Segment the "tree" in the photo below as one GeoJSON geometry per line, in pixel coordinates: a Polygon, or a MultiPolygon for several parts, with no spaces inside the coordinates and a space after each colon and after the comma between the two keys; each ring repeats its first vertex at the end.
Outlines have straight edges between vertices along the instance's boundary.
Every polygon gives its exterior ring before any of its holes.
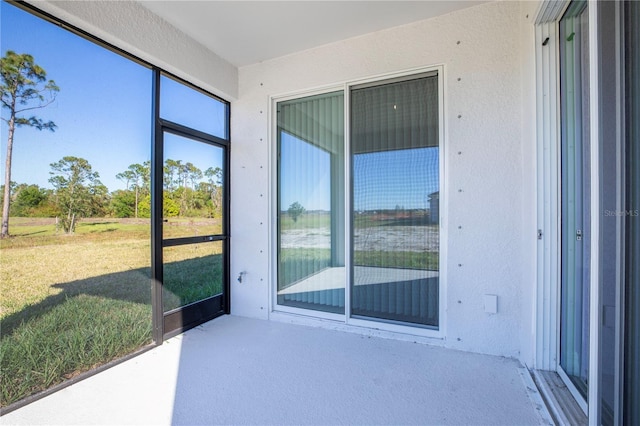
{"type": "MultiPolygon", "coordinates": [[[[128,190],[117,190],[113,192],[111,199],[111,211],[114,216],[118,218],[125,218],[132,217],[134,213],[134,208],[133,208],[135,201],[133,192],[128,190]]],[[[142,208],[142,204],[140,207],[142,208]]]]}
{"type": "Polygon", "coordinates": [[[176,190],[176,183],[180,183],[180,171],[182,167],[181,160],[166,159],[164,167],[164,185],[166,190],[171,191],[176,190]],[[175,178],[177,174],[177,179],[175,178]]]}
{"type": "Polygon", "coordinates": [[[33,184],[32,185],[22,184],[18,186],[18,187],[15,193],[15,199],[11,207],[11,214],[14,216],[20,216],[24,217],[33,216],[36,210],[44,204],[48,200],[48,195],[45,189],[33,184]]]}
{"type": "Polygon", "coordinates": [[[53,176],[49,180],[56,190],[56,203],[61,214],[61,223],[65,232],[69,234],[74,232],[77,221],[80,217],[86,217],[98,212],[103,202],[102,200],[106,193],[106,188],[100,181],[98,172],[93,171],[91,166],[86,159],[70,156],[66,156],[58,162],[50,164],[53,171],[49,173],[53,176]]]}
{"type": "Polygon", "coordinates": [[[305,209],[299,202],[295,202],[290,205],[288,209],[288,213],[294,222],[297,222],[298,217],[304,213],[305,209]]]}
{"type": "Polygon", "coordinates": [[[116,178],[125,181],[127,191],[132,186],[135,193],[134,210],[134,217],[138,219],[138,208],[141,188],[145,186],[147,181],[149,180],[147,176],[149,169],[145,162],[143,165],[139,164],[131,164],[128,169],[116,175],[116,178]]]}
{"type": "Polygon", "coordinates": [[[207,180],[211,203],[213,208],[213,216],[222,210],[222,197],[223,193],[221,183],[222,185],[222,169],[219,167],[210,167],[203,173],[207,178],[207,180]]]}
{"type": "MultiPolygon", "coordinates": [[[[0,91],[2,103],[2,108],[9,110],[9,119],[2,117],[8,126],[8,134],[5,170],[5,182],[10,182],[11,176],[12,154],[14,140],[15,128],[23,126],[32,127],[38,130],[47,130],[54,131],[57,125],[52,121],[45,121],[35,116],[26,117],[22,114],[28,111],[44,108],[53,102],[59,89],[53,80],[47,80],[46,70],[34,63],[34,58],[27,54],[17,54],[9,49],[4,57],[0,58],[0,91]]],[[[11,185],[5,185],[4,190],[0,239],[9,236],[9,213],[11,198],[11,185]]]]}

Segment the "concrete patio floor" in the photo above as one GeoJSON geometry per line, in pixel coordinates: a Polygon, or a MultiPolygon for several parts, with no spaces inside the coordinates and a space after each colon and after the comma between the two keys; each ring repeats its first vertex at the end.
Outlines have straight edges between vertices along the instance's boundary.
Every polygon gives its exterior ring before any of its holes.
{"type": "Polygon", "coordinates": [[[171,424],[182,425],[229,424],[359,424],[433,424],[512,425],[549,424],[550,418],[525,369],[515,360],[456,351],[410,342],[298,325],[228,316],[224,316],[169,340],[161,346],[1,417],[0,424],[84,424],[171,424]]]}

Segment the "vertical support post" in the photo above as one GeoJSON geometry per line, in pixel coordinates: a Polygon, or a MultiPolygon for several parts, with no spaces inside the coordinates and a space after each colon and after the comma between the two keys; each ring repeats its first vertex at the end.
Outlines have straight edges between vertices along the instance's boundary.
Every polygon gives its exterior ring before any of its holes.
{"type": "Polygon", "coordinates": [[[152,120],[151,173],[151,267],[152,289],[152,312],[153,340],[158,345],[162,344],[164,331],[164,321],[162,297],[163,269],[162,248],[163,192],[163,136],[160,118],[160,78],[161,74],[159,69],[153,68],[152,97],[152,120]]]}
{"type": "MultiPolygon", "coordinates": [[[[224,264],[223,279],[223,310],[225,314],[230,314],[231,309],[230,302],[230,235],[231,231],[230,210],[230,200],[231,196],[230,181],[230,174],[231,166],[230,162],[231,154],[231,144],[229,143],[225,148],[223,179],[223,232],[225,236],[223,243],[223,260],[224,264]]],[[[226,106],[226,126],[227,132],[225,136],[227,141],[231,141],[230,107],[228,103],[226,106]]]]}
{"type": "MultiPolygon", "coordinates": [[[[591,272],[590,281],[590,307],[589,378],[588,401],[588,417],[590,425],[601,425],[600,355],[600,326],[601,322],[600,297],[600,285],[601,279],[599,250],[600,244],[600,214],[593,214],[591,218],[591,251],[590,268],[591,272]]],[[[591,180],[591,212],[599,212],[600,206],[600,149],[601,145],[600,114],[601,105],[600,94],[600,79],[599,70],[600,66],[599,19],[599,3],[593,1],[589,6],[589,51],[590,73],[589,77],[590,85],[590,136],[591,144],[590,148],[591,180]]]]}

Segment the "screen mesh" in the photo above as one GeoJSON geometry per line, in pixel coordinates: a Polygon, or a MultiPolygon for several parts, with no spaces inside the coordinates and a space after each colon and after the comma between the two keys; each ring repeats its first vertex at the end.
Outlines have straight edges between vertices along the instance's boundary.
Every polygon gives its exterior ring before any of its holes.
{"type": "Polygon", "coordinates": [[[439,269],[439,181],[438,76],[420,78],[354,89],[351,93],[351,134],[353,254],[351,315],[420,324],[429,327],[438,327],[439,269]]]}

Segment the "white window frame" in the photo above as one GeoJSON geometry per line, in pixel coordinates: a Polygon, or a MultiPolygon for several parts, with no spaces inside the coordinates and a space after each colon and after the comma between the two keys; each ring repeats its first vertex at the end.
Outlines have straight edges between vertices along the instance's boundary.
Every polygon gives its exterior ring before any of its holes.
{"type": "MultiPolygon", "coordinates": [[[[540,5],[535,22],[536,85],[537,193],[537,219],[539,234],[537,253],[536,316],[535,327],[536,347],[534,365],[537,369],[557,371],[587,416],[591,425],[599,424],[601,415],[600,362],[600,325],[602,321],[602,313],[600,309],[600,223],[599,214],[592,214],[590,226],[591,242],[590,274],[589,365],[589,384],[587,400],[581,396],[559,366],[560,283],[560,211],[559,170],[560,126],[561,122],[559,104],[559,47],[557,43],[559,21],[571,0],[543,0],[540,5]],[[595,401],[591,405],[586,401],[595,401]]],[[[604,106],[599,95],[600,52],[599,47],[599,14],[597,2],[589,1],[589,42],[590,152],[591,172],[590,207],[592,212],[599,212],[601,207],[600,190],[600,170],[602,166],[600,158],[600,112],[604,106]]],[[[621,140],[617,140],[618,162],[621,158],[621,140]]],[[[616,324],[621,325],[619,306],[616,313],[616,324]]],[[[619,410],[619,396],[617,394],[615,410],[619,410]]],[[[620,58],[620,40],[615,54],[620,58]]],[[[619,330],[615,344],[620,345],[619,330]]],[[[616,20],[621,15],[618,10],[616,20]]],[[[621,89],[618,85],[618,97],[621,89]]],[[[619,383],[615,392],[619,392],[619,383]]],[[[616,254],[621,259],[621,253],[616,254]]]]}
{"type": "MultiPolygon", "coordinates": [[[[311,89],[270,96],[269,101],[269,128],[270,186],[269,209],[272,214],[269,232],[270,239],[269,274],[271,283],[269,287],[269,318],[274,319],[334,327],[343,326],[348,330],[373,330],[395,334],[419,336],[429,339],[443,340],[446,335],[447,267],[448,230],[447,225],[449,184],[446,176],[448,153],[445,106],[446,102],[445,80],[446,74],[445,66],[440,64],[434,66],[415,68],[398,72],[381,74],[369,77],[311,89]],[[277,135],[277,103],[298,98],[340,91],[344,92],[345,136],[345,159],[350,158],[350,92],[352,87],[364,84],[381,82],[396,78],[406,78],[434,71],[438,74],[439,148],[440,207],[439,288],[439,325],[437,330],[401,324],[356,318],[351,318],[350,281],[351,259],[348,254],[345,259],[345,314],[336,314],[281,305],[277,304],[277,185],[277,151],[276,147],[277,135]]],[[[351,222],[349,218],[352,200],[350,198],[351,173],[349,161],[345,161],[345,236],[351,236],[351,222]]],[[[345,254],[351,252],[351,237],[346,237],[344,243],[345,254]]]]}

